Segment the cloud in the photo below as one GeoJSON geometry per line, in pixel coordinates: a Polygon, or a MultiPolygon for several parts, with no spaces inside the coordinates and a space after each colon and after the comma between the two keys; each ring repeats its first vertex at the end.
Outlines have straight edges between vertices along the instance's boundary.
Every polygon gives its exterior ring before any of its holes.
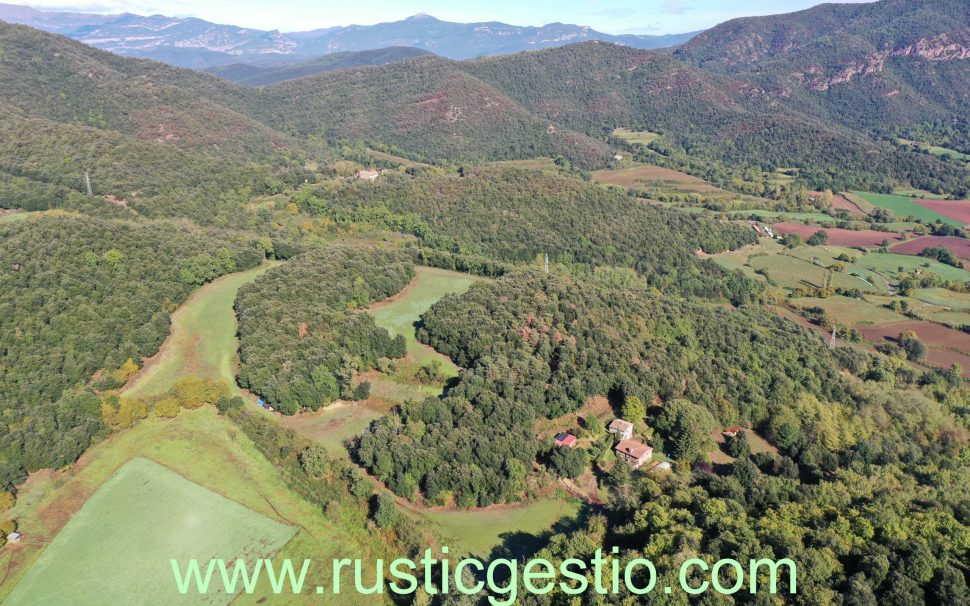
{"type": "Polygon", "coordinates": [[[677,15],[684,14],[689,8],[683,0],[665,0],[662,6],[664,12],[677,15]]]}

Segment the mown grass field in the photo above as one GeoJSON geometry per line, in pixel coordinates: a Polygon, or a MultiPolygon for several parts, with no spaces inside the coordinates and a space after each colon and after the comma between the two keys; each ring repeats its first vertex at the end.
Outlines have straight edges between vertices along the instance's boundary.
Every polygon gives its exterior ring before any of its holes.
{"type": "Polygon", "coordinates": [[[656,133],[648,131],[636,131],[625,128],[616,128],[612,133],[613,136],[635,145],[647,145],[657,139],[660,135],[656,133]]]}
{"type": "MultiPolygon", "coordinates": [[[[134,427],[115,434],[90,449],[73,468],[65,472],[35,474],[25,485],[11,516],[17,518],[26,540],[14,550],[7,549],[0,553],[0,568],[8,570],[6,580],[0,587],[0,603],[4,603],[5,596],[58,533],[97,490],[131,459],[141,457],[155,461],[186,479],[279,523],[297,529],[297,534],[273,557],[298,559],[309,558],[320,563],[308,574],[325,582],[329,580],[329,561],[336,557],[386,557],[386,548],[362,527],[327,517],[319,506],[308,502],[289,490],[276,468],[265,459],[255,446],[233,423],[218,415],[214,408],[204,407],[196,410],[184,411],[173,420],[147,419],[134,427]]],[[[129,579],[129,570],[145,570],[143,561],[120,562],[113,570],[106,566],[98,579],[106,595],[123,591],[137,591],[142,585],[127,583],[124,588],[115,588],[110,584],[113,577],[129,579]]],[[[270,587],[262,581],[255,594],[238,596],[234,604],[254,604],[270,595],[270,587]]],[[[367,596],[328,596],[328,604],[383,603],[367,596]]],[[[294,604],[307,603],[300,596],[273,596],[272,604],[294,604]]],[[[99,520],[105,533],[118,516],[109,516],[99,520]]],[[[159,508],[160,520],[165,521],[169,508],[159,508]]],[[[95,603],[129,603],[124,601],[103,600],[95,603]]]]}
{"type": "Polygon", "coordinates": [[[802,307],[819,307],[823,309],[833,318],[837,319],[839,323],[853,326],[874,325],[905,321],[907,318],[882,306],[863,299],[856,299],[839,296],[824,298],[797,298],[791,299],[792,304],[802,307]]]}
{"type": "Polygon", "coordinates": [[[929,289],[919,289],[913,292],[912,297],[921,301],[959,311],[970,311],[970,294],[953,292],[942,288],[933,288],[929,289]]]}
{"type": "Polygon", "coordinates": [[[547,497],[520,506],[494,506],[488,509],[464,511],[444,511],[403,509],[408,515],[420,517],[428,521],[440,536],[443,544],[448,546],[451,554],[473,555],[485,559],[495,547],[506,541],[512,544],[506,545],[514,551],[516,541],[528,542],[528,536],[536,537],[549,530],[561,519],[573,517],[578,513],[580,506],[578,499],[547,497]]]}
{"type": "Polygon", "coordinates": [[[449,376],[457,376],[457,367],[445,356],[438,353],[431,348],[418,342],[416,338],[416,323],[420,320],[420,316],[445,295],[464,293],[477,279],[467,274],[426,267],[418,267],[416,277],[402,292],[387,300],[378,303],[367,310],[375,319],[376,324],[388,330],[392,336],[403,335],[407,341],[408,357],[417,363],[422,364],[436,360],[442,364],[442,371],[449,376]]]}
{"type": "Polygon", "coordinates": [[[228,275],[198,289],[173,315],[170,335],[159,353],[147,362],[145,368],[134,377],[125,390],[125,395],[132,397],[148,397],[166,392],[178,379],[188,376],[220,380],[236,389],[235,372],[237,349],[236,331],[237,327],[233,306],[239,287],[254,280],[274,264],[268,263],[251,270],[228,275]]]}
{"type": "Polygon", "coordinates": [[[173,558],[185,563],[190,559],[269,557],[278,551],[295,533],[295,529],[245,507],[184,478],[163,466],[143,458],[133,458],[103,484],[74,516],[44,551],[5,602],[12,605],[47,604],[71,604],[75,605],[184,603],[189,604],[227,604],[232,598],[216,583],[207,595],[178,595],[169,561],[173,558]]]}
{"type": "Polygon", "coordinates": [[[895,216],[902,219],[911,216],[924,221],[931,222],[939,220],[958,227],[962,227],[961,223],[917,204],[914,198],[891,194],[882,194],[863,192],[853,192],[875,206],[891,210],[895,216]]]}
{"type": "Polygon", "coordinates": [[[856,265],[879,272],[890,277],[902,271],[908,272],[918,269],[935,273],[945,280],[970,281],[970,271],[958,268],[920,257],[890,253],[872,253],[861,256],[857,261],[856,265]]]}
{"type": "Polygon", "coordinates": [[[11,223],[18,221],[23,220],[30,216],[30,213],[26,212],[15,212],[13,213],[0,214],[0,225],[11,223]]]}

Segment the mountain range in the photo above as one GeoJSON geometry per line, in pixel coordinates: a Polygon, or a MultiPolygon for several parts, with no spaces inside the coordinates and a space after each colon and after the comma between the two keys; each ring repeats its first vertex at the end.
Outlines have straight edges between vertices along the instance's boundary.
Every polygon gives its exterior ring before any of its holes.
{"type": "Polygon", "coordinates": [[[608,35],[584,26],[554,23],[538,27],[516,26],[498,22],[466,23],[445,22],[422,13],[400,21],[363,26],[354,25],[288,33],[217,24],[196,18],[178,18],[159,15],[143,16],[128,13],[103,15],[40,11],[24,6],[0,4],[0,20],[62,34],[102,49],[124,55],[157,60],[184,67],[199,68],[229,65],[234,63],[267,62],[297,63],[325,54],[405,46],[417,48],[448,58],[460,60],[486,55],[502,54],[560,46],[577,42],[596,40],[645,49],[675,46],[689,39],[694,33],[658,36],[642,35],[608,35]]]}
{"type": "Polygon", "coordinates": [[[297,172],[324,145],[358,142],[429,163],[455,163],[559,156],[583,170],[607,166],[624,143],[610,137],[618,126],[658,133],[642,159],[710,176],[712,171],[795,169],[813,187],[878,190],[902,182],[933,191],[966,194],[970,181],[965,165],[899,144],[897,139],[943,141],[952,150],[970,153],[970,44],[966,43],[970,19],[963,0],[885,1],[863,5],[824,5],[795,15],[730,21],[670,51],[638,49],[594,41],[531,52],[458,61],[407,49],[337,54],[273,75],[245,65],[232,68],[238,77],[263,86],[250,89],[202,72],[118,56],[63,37],[20,26],[0,25],[0,128],[19,135],[0,148],[0,171],[78,188],[86,165],[111,164],[96,180],[120,195],[167,187],[164,172],[144,166],[165,160],[204,180],[219,171],[231,175],[251,173],[255,165],[297,172]]]}

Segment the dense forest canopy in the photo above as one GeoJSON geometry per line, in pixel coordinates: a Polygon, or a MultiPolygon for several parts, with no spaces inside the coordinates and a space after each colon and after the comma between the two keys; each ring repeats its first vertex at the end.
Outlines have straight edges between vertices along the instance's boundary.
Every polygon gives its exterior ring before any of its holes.
{"type": "Polygon", "coordinates": [[[505,261],[526,263],[546,254],[555,262],[588,267],[615,265],[635,268],[650,284],[663,292],[726,298],[739,302],[755,299],[759,286],[738,273],[729,273],[711,263],[698,260],[697,250],[712,253],[736,248],[757,241],[751,230],[658,208],[636,198],[574,179],[518,168],[473,168],[449,175],[387,176],[375,183],[358,182],[306,191],[295,198],[303,209],[341,221],[374,222],[394,230],[412,233],[431,246],[483,254],[505,261]]]}
{"type": "Polygon", "coordinates": [[[64,215],[31,220],[0,228],[0,411],[5,421],[0,427],[0,451],[4,469],[3,486],[23,478],[23,472],[70,463],[85,450],[101,427],[99,400],[83,388],[97,371],[112,372],[129,359],[135,362],[154,354],[169,331],[169,315],[196,287],[223,274],[256,266],[264,257],[254,242],[181,224],[114,221],[64,215]]]}
{"type": "Polygon", "coordinates": [[[412,403],[377,424],[361,441],[358,452],[363,462],[397,491],[412,498],[420,488],[434,501],[444,492],[455,495],[460,505],[484,505],[511,498],[505,483],[521,488],[521,478],[512,477],[509,469],[529,469],[538,447],[533,426],[537,418],[554,418],[581,408],[592,396],[637,397],[646,402],[685,399],[706,409],[725,426],[741,422],[772,428],[789,403],[804,395],[825,400],[837,415],[853,401],[833,359],[819,338],[790,323],[760,312],[727,310],[674,300],[646,292],[553,275],[519,274],[476,286],[463,296],[443,299],[424,315],[419,337],[467,369],[445,399],[412,403]]]}
{"type": "Polygon", "coordinates": [[[397,358],[404,356],[406,347],[402,337],[392,339],[385,328],[376,327],[372,316],[355,310],[398,293],[414,276],[414,267],[410,256],[399,252],[352,247],[330,247],[305,253],[282,266],[274,268],[240,291],[236,302],[240,339],[239,384],[264,398],[267,403],[285,414],[292,414],[303,408],[316,410],[340,397],[353,398],[352,380],[355,372],[373,368],[380,357],[397,358]]]}

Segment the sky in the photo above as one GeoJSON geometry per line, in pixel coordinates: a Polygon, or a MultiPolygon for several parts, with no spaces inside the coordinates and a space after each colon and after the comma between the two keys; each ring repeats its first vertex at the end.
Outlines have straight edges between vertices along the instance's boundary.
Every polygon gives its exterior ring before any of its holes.
{"type": "Polygon", "coordinates": [[[791,12],[811,7],[822,0],[490,0],[486,1],[434,0],[370,0],[364,3],[311,0],[82,0],[36,0],[25,4],[43,10],[64,10],[78,12],[156,14],[197,17],[214,22],[263,29],[278,29],[282,31],[302,31],[325,27],[394,21],[419,13],[429,14],[443,20],[460,22],[499,21],[516,25],[542,25],[553,21],[591,26],[596,30],[612,34],[657,34],[680,33],[704,29],[735,17],[791,12]]]}

